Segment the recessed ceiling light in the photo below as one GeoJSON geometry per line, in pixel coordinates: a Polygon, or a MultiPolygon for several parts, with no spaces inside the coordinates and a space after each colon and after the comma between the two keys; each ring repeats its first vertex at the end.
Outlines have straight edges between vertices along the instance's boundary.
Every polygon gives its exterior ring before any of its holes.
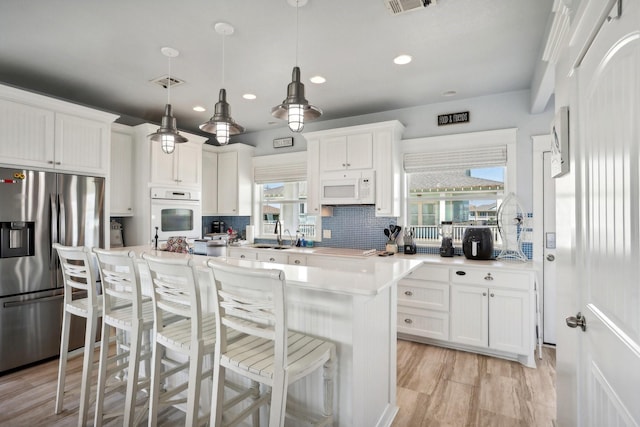
{"type": "Polygon", "coordinates": [[[322,84],[326,82],[326,80],[323,76],[317,75],[312,77],[311,76],[310,81],[313,83],[318,84],[322,84]]]}
{"type": "Polygon", "coordinates": [[[412,57],[409,55],[403,54],[394,58],[393,62],[398,65],[404,65],[409,63],[412,61],[412,57]]]}
{"type": "Polygon", "coordinates": [[[249,100],[254,100],[256,99],[256,95],[251,93],[247,93],[243,95],[243,98],[249,100]]]}
{"type": "Polygon", "coordinates": [[[449,97],[456,95],[458,93],[454,90],[450,90],[442,93],[442,96],[449,97]]]}
{"type": "Polygon", "coordinates": [[[197,106],[193,107],[193,110],[197,112],[204,112],[207,110],[204,107],[200,106],[197,106]]]}

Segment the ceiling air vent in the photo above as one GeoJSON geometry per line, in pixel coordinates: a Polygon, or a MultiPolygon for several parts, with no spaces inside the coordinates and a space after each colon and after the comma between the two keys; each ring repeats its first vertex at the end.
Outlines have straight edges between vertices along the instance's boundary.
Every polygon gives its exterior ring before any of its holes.
{"type": "Polygon", "coordinates": [[[167,89],[170,85],[174,87],[182,84],[186,82],[179,79],[165,75],[152,80],[151,81],[151,82],[159,85],[166,89],[167,89]]]}
{"type": "Polygon", "coordinates": [[[399,14],[413,10],[417,9],[421,9],[426,7],[432,3],[435,4],[436,0],[384,0],[385,3],[389,11],[394,15],[399,14]]]}

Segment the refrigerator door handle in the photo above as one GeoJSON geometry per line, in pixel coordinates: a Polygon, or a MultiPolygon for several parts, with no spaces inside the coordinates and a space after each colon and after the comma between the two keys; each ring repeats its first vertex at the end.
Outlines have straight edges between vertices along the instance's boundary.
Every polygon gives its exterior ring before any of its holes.
{"type": "Polygon", "coordinates": [[[20,301],[6,302],[3,305],[4,308],[8,308],[17,307],[33,304],[61,299],[64,297],[64,293],[51,296],[45,297],[20,301]]]}
{"type": "Polygon", "coordinates": [[[66,233],[66,218],[65,203],[59,199],[62,197],[58,193],[57,198],[57,203],[59,219],[58,222],[58,242],[64,245],[73,246],[70,237],[66,233]]]}
{"type": "Polygon", "coordinates": [[[54,269],[56,266],[56,259],[54,256],[53,249],[52,245],[59,242],[58,223],[58,208],[57,210],[58,203],[57,199],[59,195],[55,195],[51,194],[50,197],[50,222],[49,249],[50,269],[54,269]]]}

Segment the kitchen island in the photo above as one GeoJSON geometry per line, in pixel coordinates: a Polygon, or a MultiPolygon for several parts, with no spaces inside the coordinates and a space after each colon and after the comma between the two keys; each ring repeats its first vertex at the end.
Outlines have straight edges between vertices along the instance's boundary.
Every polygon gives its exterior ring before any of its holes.
{"type": "MultiPolygon", "coordinates": [[[[312,267],[253,261],[220,257],[216,260],[239,266],[282,269],[287,279],[287,312],[289,328],[332,341],[336,344],[338,357],[334,396],[335,426],[390,426],[397,411],[396,400],[396,342],[397,284],[399,280],[421,265],[422,261],[397,257],[385,258],[373,256],[356,259],[349,265],[312,267]]],[[[289,389],[289,398],[319,413],[322,400],[322,379],[320,371],[308,378],[291,385],[289,389]]],[[[192,257],[203,274],[208,256],[186,255],[154,250],[148,246],[121,248],[135,251],[139,257],[144,252],[163,257],[192,257]]],[[[213,288],[206,275],[200,274],[203,310],[214,312],[213,288]]],[[[148,273],[141,269],[141,279],[148,282],[148,273]]]]}

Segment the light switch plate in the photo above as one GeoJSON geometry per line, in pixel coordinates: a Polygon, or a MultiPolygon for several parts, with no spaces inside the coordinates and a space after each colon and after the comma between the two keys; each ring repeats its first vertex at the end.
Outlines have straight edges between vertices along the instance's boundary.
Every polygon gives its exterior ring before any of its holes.
{"type": "Polygon", "coordinates": [[[323,238],[330,239],[331,237],[331,230],[329,229],[324,229],[323,232],[323,238]]]}

